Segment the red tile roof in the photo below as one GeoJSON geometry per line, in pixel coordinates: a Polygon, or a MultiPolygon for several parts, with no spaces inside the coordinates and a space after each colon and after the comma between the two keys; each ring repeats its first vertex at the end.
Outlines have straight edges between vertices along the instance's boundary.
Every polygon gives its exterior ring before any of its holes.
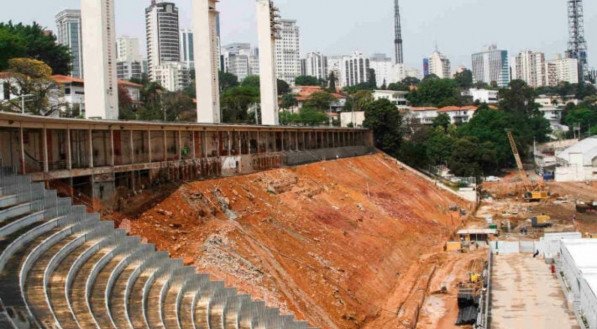
{"type": "Polygon", "coordinates": [[[60,75],[53,75],[52,78],[56,83],[61,84],[78,83],[82,84],[85,82],[81,79],[70,76],[60,75]]]}
{"type": "MultiPolygon", "coordinates": [[[[299,101],[304,101],[308,99],[315,93],[321,92],[325,92],[325,90],[320,86],[297,86],[299,89],[298,95],[297,93],[296,98],[299,101]]],[[[341,98],[345,97],[344,96],[338,93],[332,93],[331,95],[337,99],[341,98]]]]}

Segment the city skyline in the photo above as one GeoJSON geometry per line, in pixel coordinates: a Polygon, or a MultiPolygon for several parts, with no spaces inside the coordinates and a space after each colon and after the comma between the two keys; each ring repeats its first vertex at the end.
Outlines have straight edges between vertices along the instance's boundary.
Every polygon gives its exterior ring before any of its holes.
{"type": "MultiPolygon", "coordinates": [[[[566,0],[530,0],[520,3],[513,0],[506,0],[494,3],[487,3],[480,0],[457,0],[446,3],[439,0],[431,0],[423,4],[407,1],[401,1],[402,26],[405,43],[405,63],[409,66],[420,68],[421,59],[429,55],[437,43],[456,68],[462,64],[470,68],[472,54],[491,44],[497,44],[499,48],[506,49],[512,54],[528,49],[545,52],[547,58],[566,52],[568,36],[566,10],[566,0]],[[542,14],[540,19],[533,20],[532,29],[528,28],[528,12],[540,8],[542,14]],[[518,11],[511,10],[515,4],[518,11]]],[[[327,55],[347,55],[356,49],[368,55],[381,52],[390,55],[394,53],[394,19],[393,0],[373,0],[366,3],[354,3],[349,6],[339,0],[329,0],[322,4],[311,0],[296,2],[288,0],[277,0],[283,18],[296,19],[301,29],[301,55],[317,50],[327,55]],[[304,5],[310,1],[324,10],[313,11],[304,5]],[[321,30],[329,31],[330,38],[322,38],[321,30]],[[330,16],[336,20],[330,29],[330,16]]],[[[248,0],[244,2],[221,2],[219,6],[222,19],[222,43],[245,42],[257,44],[257,39],[254,2],[248,0]]],[[[56,31],[54,15],[64,9],[80,9],[80,0],[65,0],[58,4],[49,3],[35,4],[41,14],[33,13],[27,2],[32,0],[25,0],[0,14],[0,20],[30,23],[34,20],[51,30],[56,31]]],[[[143,13],[150,1],[121,1],[115,1],[117,36],[128,35],[144,40],[145,28],[143,13]]],[[[589,65],[594,68],[597,61],[597,34],[592,33],[597,27],[597,3],[585,1],[585,25],[589,49],[589,65]]],[[[191,0],[172,1],[180,7],[182,29],[190,27],[191,0]]]]}

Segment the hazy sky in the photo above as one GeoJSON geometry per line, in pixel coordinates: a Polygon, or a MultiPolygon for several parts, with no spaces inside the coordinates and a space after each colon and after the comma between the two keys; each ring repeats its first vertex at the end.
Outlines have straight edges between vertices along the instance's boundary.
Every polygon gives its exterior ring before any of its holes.
{"type": "MultiPolygon", "coordinates": [[[[490,44],[509,50],[511,55],[523,49],[543,50],[550,59],[567,48],[567,25],[566,0],[401,0],[405,57],[407,64],[419,68],[423,57],[428,56],[436,46],[452,60],[453,68],[462,65],[470,67],[470,54],[490,44]]],[[[383,52],[393,57],[393,0],[276,0],[283,17],[296,19],[301,29],[301,45],[303,53],[317,50],[329,55],[349,53],[356,49],[368,54],[383,52]]],[[[246,41],[256,44],[255,0],[220,0],[220,6],[223,44],[246,41]]],[[[0,10],[0,22],[9,20],[29,22],[34,20],[51,29],[55,29],[54,15],[64,8],[79,8],[80,0],[18,0],[0,10]]],[[[144,44],[144,8],[149,4],[150,0],[116,0],[117,33],[138,36],[144,44]]],[[[597,67],[597,1],[587,0],[585,4],[585,27],[589,49],[590,66],[597,67]]],[[[173,0],[181,8],[181,27],[191,27],[190,9],[192,0],[173,0]]]]}

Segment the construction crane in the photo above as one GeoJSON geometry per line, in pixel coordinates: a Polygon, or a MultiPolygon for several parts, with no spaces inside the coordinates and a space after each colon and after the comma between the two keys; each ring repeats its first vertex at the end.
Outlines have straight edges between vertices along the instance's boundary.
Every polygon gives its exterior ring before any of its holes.
{"type": "Polygon", "coordinates": [[[547,192],[543,190],[543,188],[540,184],[535,188],[528,176],[527,172],[525,171],[517,145],[511,130],[507,130],[507,133],[511,148],[518,168],[519,174],[524,184],[525,192],[523,196],[526,201],[531,202],[537,202],[546,200],[550,197],[547,192]]]}

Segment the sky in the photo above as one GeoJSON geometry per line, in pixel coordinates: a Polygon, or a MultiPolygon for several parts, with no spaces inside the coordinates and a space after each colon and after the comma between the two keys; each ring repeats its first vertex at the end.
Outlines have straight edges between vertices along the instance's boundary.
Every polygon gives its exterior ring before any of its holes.
{"type": "MultiPolygon", "coordinates": [[[[511,57],[522,50],[544,51],[549,60],[567,49],[567,0],[401,0],[401,6],[405,59],[409,66],[420,68],[423,58],[428,56],[436,47],[451,59],[453,68],[460,66],[471,67],[471,54],[483,49],[486,45],[497,44],[499,48],[509,50],[511,57]]],[[[393,57],[393,0],[275,0],[283,18],[296,19],[301,30],[301,52],[319,51],[327,55],[342,55],[357,50],[366,54],[383,53],[393,57]]],[[[249,42],[256,44],[255,0],[221,0],[217,8],[221,11],[222,43],[249,42]]],[[[63,9],[79,9],[81,0],[19,0],[0,11],[0,21],[37,22],[51,30],[55,30],[54,15],[63,9]]],[[[144,9],[151,0],[116,0],[116,21],[117,35],[127,35],[137,37],[144,43],[145,26],[144,9]]],[[[585,0],[585,28],[588,45],[589,63],[593,68],[597,66],[597,1],[585,0]]],[[[191,27],[191,0],[172,0],[180,7],[181,19],[181,28],[191,27]]]]}

